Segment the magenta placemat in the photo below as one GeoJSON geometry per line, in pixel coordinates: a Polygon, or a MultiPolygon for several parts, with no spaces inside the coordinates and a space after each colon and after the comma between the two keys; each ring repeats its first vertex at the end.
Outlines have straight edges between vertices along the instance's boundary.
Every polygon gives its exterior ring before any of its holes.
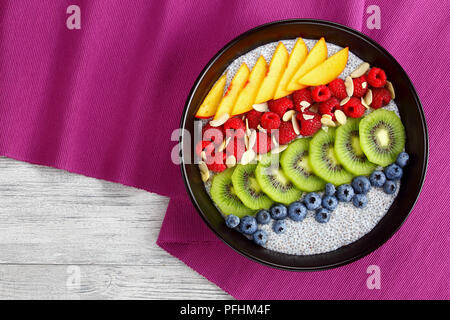
{"type": "Polygon", "coordinates": [[[444,1],[327,1],[175,1],[73,1],[31,2],[24,0],[0,1],[0,154],[12,158],[59,168],[93,177],[114,181],[172,197],[158,241],[159,245],[235,297],[241,299],[414,299],[449,298],[449,241],[448,186],[450,167],[448,159],[450,141],[448,123],[450,117],[448,75],[450,5],[444,1]],[[429,167],[423,191],[414,210],[406,222],[390,241],[367,257],[349,265],[328,271],[299,273],[271,269],[244,258],[218,240],[202,221],[192,205],[184,188],[179,168],[171,162],[171,151],[176,142],[171,140],[171,134],[178,126],[185,100],[195,79],[209,59],[226,43],[241,33],[260,24],[287,18],[318,18],[341,23],[366,33],[391,52],[409,74],[423,103],[429,129],[430,145],[429,167]],[[67,7],[74,4],[81,8],[81,30],[70,30],[66,27],[67,7]],[[371,265],[380,266],[382,286],[380,290],[368,290],[366,268],[371,265]],[[369,30],[366,25],[367,10],[370,5],[377,5],[381,11],[381,29],[369,30]]]}

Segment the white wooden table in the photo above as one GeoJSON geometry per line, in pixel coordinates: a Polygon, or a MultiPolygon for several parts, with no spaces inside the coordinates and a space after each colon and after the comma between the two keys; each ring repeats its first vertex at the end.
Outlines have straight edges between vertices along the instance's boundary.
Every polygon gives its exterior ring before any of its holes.
{"type": "Polygon", "coordinates": [[[0,158],[0,299],[230,299],[230,296],[157,246],[156,241],[168,202],[167,198],[144,191],[51,168],[29,164],[5,158],[0,158]]]}

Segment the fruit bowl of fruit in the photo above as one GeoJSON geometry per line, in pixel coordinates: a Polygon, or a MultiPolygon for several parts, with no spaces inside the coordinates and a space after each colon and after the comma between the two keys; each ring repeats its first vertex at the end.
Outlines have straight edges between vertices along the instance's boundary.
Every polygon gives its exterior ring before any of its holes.
{"type": "Polygon", "coordinates": [[[181,168],[186,187],[194,205],[205,222],[225,243],[244,256],[269,266],[292,270],[317,270],[335,267],[354,261],[377,249],[395,233],[410,213],[419,195],[425,177],[428,155],[428,135],[422,107],[412,84],[405,72],[390,54],[378,44],[355,30],[330,22],[306,19],[275,22],[255,28],[241,35],[221,49],[202,71],[189,94],[181,121],[181,168]]]}

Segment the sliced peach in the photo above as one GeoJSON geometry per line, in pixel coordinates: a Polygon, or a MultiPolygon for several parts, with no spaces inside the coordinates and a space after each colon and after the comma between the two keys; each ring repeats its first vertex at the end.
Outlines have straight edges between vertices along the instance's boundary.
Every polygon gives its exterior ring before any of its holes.
{"type": "Polygon", "coordinates": [[[322,37],[315,45],[311,50],[303,63],[297,70],[287,86],[286,90],[292,91],[299,90],[305,88],[306,86],[299,83],[298,84],[298,80],[305,74],[312,69],[326,60],[327,56],[327,48],[326,43],[324,38],[322,37]]]}
{"type": "Polygon", "coordinates": [[[284,72],[281,78],[274,95],[274,99],[278,99],[282,97],[287,96],[293,92],[286,90],[286,86],[293,76],[296,71],[305,60],[308,53],[307,47],[302,38],[298,38],[293,48],[288,60],[287,67],[284,72]]]}
{"type": "Polygon", "coordinates": [[[286,67],[289,58],[289,54],[285,46],[280,42],[277,47],[273,55],[269,66],[268,71],[256,96],[254,104],[262,103],[272,99],[274,96],[275,91],[278,84],[286,67]]]}
{"type": "Polygon", "coordinates": [[[263,56],[260,56],[256,63],[251,72],[247,83],[240,93],[233,108],[232,112],[232,116],[238,115],[247,112],[251,110],[255,100],[258,91],[263,81],[267,71],[267,65],[266,61],[263,56]]]}
{"type": "Polygon", "coordinates": [[[298,81],[301,84],[309,86],[314,86],[323,85],[327,84],[337,78],[342,72],[345,68],[347,63],[348,57],[348,46],[338,52],[310,71],[301,77],[298,81]]]}
{"type": "Polygon", "coordinates": [[[226,114],[231,115],[232,108],[234,106],[240,92],[245,85],[249,77],[250,71],[247,65],[243,63],[233,78],[225,94],[222,98],[220,102],[214,117],[214,121],[215,120],[219,119],[222,115],[226,114]]]}
{"type": "Polygon", "coordinates": [[[200,106],[196,114],[196,118],[206,119],[211,117],[215,115],[218,106],[222,98],[224,90],[226,83],[226,74],[223,74],[217,81],[209,92],[200,106]]]}

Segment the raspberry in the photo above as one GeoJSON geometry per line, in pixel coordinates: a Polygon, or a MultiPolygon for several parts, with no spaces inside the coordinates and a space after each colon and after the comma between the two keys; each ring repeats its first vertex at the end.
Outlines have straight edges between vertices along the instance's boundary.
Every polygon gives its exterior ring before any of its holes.
{"type": "Polygon", "coordinates": [[[383,87],[386,83],[386,76],[385,72],[382,69],[374,67],[373,68],[372,67],[368,73],[367,80],[367,82],[373,87],[378,88],[383,87]]]}
{"type": "Polygon", "coordinates": [[[223,136],[222,127],[213,127],[208,123],[207,125],[202,128],[202,139],[205,141],[213,141],[216,146],[220,145],[223,141],[223,136]]]}
{"type": "Polygon", "coordinates": [[[353,96],[355,97],[359,97],[360,98],[364,96],[368,89],[368,86],[366,78],[363,74],[361,77],[355,78],[352,79],[354,88],[353,96]],[[363,83],[365,83],[365,87],[362,86],[363,83]]]}
{"type": "Polygon", "coordinates": [[[253,109],[246,114],[246,118],[248,119],[248,124],[249,128],[256,129],[259,124],[260,124],[260,120],[263,114],[262,112],[259,112],[253,109]]]}
{"type": "Polygon", "coordinates": [[[303,112],[305,113],[297,114],[297,119],[300,123],[300,134],[303,136],[310,136],[317,132],[321,127],[322,126],[321,122],[321,118],[319,114],[308,111],[303,112]],[[313,116],[313,118],[309,119],[305,119],[304,116],[305,115],[313,116]]]}
{"type": "Polygon", "coordinates": [[[264,154],[268,152],[272,149],[272,141],[271,139],[266,133],[258,131],[256,134],[257,134],[256,139],[256,143],[254,144],[253,149],[256,153],[260,154],[264,154]]]}
{"type": "Polygon", "coordinates": [[[272,130],[277,129],[278,129],[281,123],[281,121],[279,115],[273,112],[267,112],[262,115],[261,120],[261,126],[270,134],[272,130]]]}
{"type": "Polygon", "coordinates": [[[295,109],[300,112],[302,112],[300,103],[303,101],[305,101],[309,103],[310,104],[312,104],[313,100],[311,95],[311,91],[307,88],[299,90],[298,90],[293,93],[292,95],[295,109]]]}
{"type": "Polygon", "coordinates": [[[337,110],[341,110],[340,103],[338,99],[334,97],[331,97],[330,99],[324,102],[320,103],[319,108],[319,110],[318,110],[321,115],[328,114],[332,116],[333,120],[336,120],[334,114],[335,111],[337,110]]]}
{"type": "Polygon", "coordinates": [[[364,115],[366,109],[364,107],[359,99],[355,97],[351,97],[349,101],[345,104],[342,106],[344,112],[348,117],[355,118],[359,118],[364,115]]]}
{"type": "Polygon", "coordinates": [[[195,148],[195,152],[200,158],[201,156],[202,151],[205,151],[207,155],[207,156],[212,154],[214,151],[214,144],[210,141],[199,141],[196,146],[195,148]]]}
{"type": "Polygon", "coordinates": [[[295,108],[294,107],[293,103],[288,97],[284,97],[276,100],[272,100],[268,101],[268,104],[269,110],[277,114],[282,118],[282,117],[287,110],[295,108]]]}
{"type": "Polygon", "coordinates": [[[391,98],[391,96],[389,92],[386,88],[382,87],[384,88],[373,88],[372,91],[373,97],[372,102],[370,106],[374,109],[378,109],[386,105],[390,102],[391,98]]]}
{"type": "Polygon", "coordinates": [[[331,92],[330,90],[327,86],[323,85],[319,85],[321,86],[317,86],[312,89],[311,94],[314,101],[318,102],[322,102],[328,100],[331,96],[331,92]]]}
{"type": "Polygon", "coordinates": [[[214,172],[220,172],[224,171],[227,167],[225,163],[225,159],[226,159],[225,153],[221,152],[217,152],[219,153],[214,153],[209,156],[205,162],[206,162],[208,169],[214,172]]]}
{"type": "Polygon", "coordinates": [[[237,161],[240,161],[244,152],[245,152],[245,143],[243,139],[237,139],[235,136],[228,144],[225,151],[227,157],[234,155],[237,161]]]}
{"type": "Polygon", "coordinates": [[[240,139],[244,138],[245,132],[245,125],[241,118],[237,117],[235,117],[228,120],[225,123],[223,127],[224,131],[225,132],[227,137],[234,136],[240,139]]]}
{"type": "Polygon", "coordinates": [[[278,141],[280,145],[283,145],[288,143],[296,138],[297,136],[293,128],[292,121],[287,121],[289,122],[282,122],[279,129],[278,136],[278,141]]]}
{"type": "Polygon", "coordinates": [[[337,99],[342,100],[347,97],[346,89],[345,87],[344,80],[337,78],[328,84],[328,88],[329,88],[333,96],[335,96],[337,99]]]}

